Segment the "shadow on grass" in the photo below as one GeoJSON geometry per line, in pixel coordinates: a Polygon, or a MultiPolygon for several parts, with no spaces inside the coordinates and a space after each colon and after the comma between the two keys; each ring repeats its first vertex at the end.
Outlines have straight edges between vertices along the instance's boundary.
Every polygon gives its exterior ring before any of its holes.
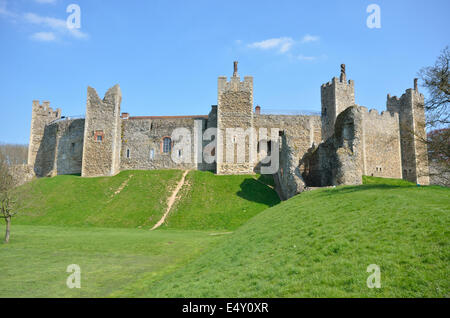
{"type": "Polygon", "coordinates": [[[237,192],[238,196],[250,201],[264,204],[270,207],[274,206],[281,202],[278,196],[274,190],[270,188],[267,181],[265,177],[262,180],[261,177],[257,180],[253,178],[249,177],[244,180],[240,185],[241,190],[237,192]]]}

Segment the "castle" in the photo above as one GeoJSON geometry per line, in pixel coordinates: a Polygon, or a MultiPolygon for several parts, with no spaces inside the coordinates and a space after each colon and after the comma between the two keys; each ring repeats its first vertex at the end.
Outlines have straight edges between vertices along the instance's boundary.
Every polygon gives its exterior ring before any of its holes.
{"type": "Polygon", "coordinates": [[[229,80],[224,75],[218,78],[217,105],[213,105],[208,115],[176,116],[131,116],[127,113],[121,113],[121,91],[118,85],[110,88],[102,100],[93,88],[88,87],[86,113],[85,118],[61,117],[61,109],[52,110],[48,102],[33,101],[28,163],[38,177],[66,174],[79,174],[83,177],[112,176],[123,170],[136,169],[188,169],[211,170],[219,174],[250,174],[264,171],[270,160],[279,160],[272,174],[283,198],[288,198],[303,191],[307,186],[326,186],[344,184],[361,184],[363,175],[405,179],[420,184],[429,184],[426,147],[417,140],[426,136],[424,122],[423,95],[418,92],[416,79],[413,89],[408,89],[400,98],[387,96],[387,111],[380,113],[355,104],[354,81],[346,81],[345,65],[341,65],[341,76],[321,86],[321,116],[309,115],[271,115],[261,114],[261,108],[253,105],[253,77],[247,76],[240,80],[235,61],[233,75],[229,80]]]}

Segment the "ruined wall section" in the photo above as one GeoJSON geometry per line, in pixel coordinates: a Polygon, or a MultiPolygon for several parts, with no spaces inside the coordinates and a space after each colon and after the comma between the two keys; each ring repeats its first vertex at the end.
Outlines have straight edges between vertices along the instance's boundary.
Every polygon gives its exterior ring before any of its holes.
{"type": "Polygon", "coordinates": [[[83,145],[84,125],[84,119],[76,119],[72,120],[66,119],[61,119],[51,123],[45,127],[43,138],[36,156],[35,172],[38,177],[59,175],[66,174],[77,174],[81,173],[83,145]]]}
{"type": "Polygon", "coordinates": [[[88,87],[87,98],[86,118],[84,134],[84,141],[82,167],[82,177],[109,176],[117,174],[120,170],[121,131],[120,105],[122,97],[119,85],[116,85],[107,91],[103,100],[100,99],[95,89],[88,87]]]}
{"type": "MultiPolygon", "coordinates": [[[[273,128],[278,128],[282,134],[288,136],[289,145],[285,145],[289,148],[288,152],[291,157],[290,161],[298,167],[298,163],[303,156],[312,146],[320,143],[321,139],[321,120],[319,116],[278,115],[268,115],[254,114],[254,126],[256,134],[257,160],[254,164],[254,171],[259,173],[260,171],[261,161],[263,153],[258,146],[258,142],[260,141],[260,128],[266,128],[269,141],[271,136],[270,129],[273,128]]],[[[283,144],[281,138],[278,141],[280,157],[280,163],[284,156],[280,150],[283,144]]]]}
{"type": "Polygon", "coordinates": [[[363,112],[363,175],[391,178],[402,178],[402,170],[399,121],[398,113],[384,112],[380,114],[375,110],[368,111],[366,107],[360,107],[363,112]]]}
{"type": "Polygon", "coordinates": [[[158,118],[131,118],[122,120],[122,127],[123,134],[122,141],[121,170],[140,169],[144,170],[151,169],[196,169],[203,170],[204,166],[196,164],[200,161],[196,158],[195,148],[196,144],[194,141],[195,135],[194,133],[195,121],[201,122],[201,127],[206,127],[207,116],[198,117],[190,116],[189,117],[171,118],[169,116],[158,118]],[[190,140],[186,138],[176,141],[172,140],[171,149],[168,153],[163,151],[163,139],[167,137],[171,138],[173,130],[177,128],[186,128],[189,132],[189,136],[190,140]],[[172,159],[172,155],[176,156],[182,162],[178,163],[172,159]],[[174,144],[180,145],[182,149],[174,148],[174,144]],[[185,150],[186,147],[190,151],[185,150]]]}
{"type": "Polygon", "coordinates": [[[340,113],[336,119],[334,132],[333,136],[329,138],[315,148],[308,151],[305,155],[300,164],[304,166],[302,175],[305,181],[308,186],[326,186],[356,184],[361,184],[364,166],[364,158],[363,145],[364,139],[363,126],[365,109],[357,106],[352,106],[340,113]]]}
{"type": "Polygon", "coordinates": [[[41,106],[39,100],[34,100],[32,106],[32,115],[30,133],[30,137],[28,153],[28,165],[39,170],[39,166],[36,165],[36,158],[38,151],[41,147],[42,140],[44,136],[45,127],[51,122],[61,118],[61,108],[54,110],[50,107],[50,102],[44,101],[41,106]]]}
{"type": "Polygon", "coordinates": [[[426,140],[425,118],[424,107],[424,96],[420,93],[415,84],[415,89],[407,89],[405,93],[399,98],[394,96],[387,95],[387,110],[398,113],[399,117],[400,127],[402,171],[403,179],[420,184],[429,185],[429,168],[426,144],[420,140],[426,140]]]}
{"type": "Polygon", "coordinates": [[[253,77],[249,76],[245,76],[243,82],[240,81],[240,77],[235,74],[228,82],[226,77],[218,77],[218,108],[217,112],[218,144],[223,146],[218,146],[216,154],[217,156],[217,174],[249,174],[253,173],[253,159],[250,153],[250,147],[251,141],[254,137],[251,132],[253,125],[253,77]],[[233,136],[226,134],[226,128],[238,128],[243,131],[233,136]],[[238,146],[243,146],[245,150],[244,158],[240,163],[237,156],[238,150],[238,146]],[[231,160],[227,160],[227,155],[229,156],[231,160]]]}

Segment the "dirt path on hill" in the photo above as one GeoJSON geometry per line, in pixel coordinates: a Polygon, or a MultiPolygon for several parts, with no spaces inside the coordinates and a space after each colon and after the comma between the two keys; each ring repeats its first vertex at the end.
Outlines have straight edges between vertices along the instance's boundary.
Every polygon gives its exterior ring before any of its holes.
{"type": "Polygon", "coordinates": [[[180,180],[177,185],[172,194],[168,200],[168,203],[167,208],[164,214],[160,220],[150,229],[153,230],[157,228],[163,224],[167,217],[173,205],[176,200],[177,195],[180,189],[181,189],[185,182],[185,178],[188,173],[191,170],[186,170],[183,174],[182,178],[180,180]]]}
{"type": "Polygon", "coordinates": [[[117,195],[120,194],[123,189],[128,185],[128,183],[130,180],[134,175],[132,174],[130,174],[126,180],[124,180],[117,190],[112,194],[108,203],[112,201],[111,200],[117,195]]]}

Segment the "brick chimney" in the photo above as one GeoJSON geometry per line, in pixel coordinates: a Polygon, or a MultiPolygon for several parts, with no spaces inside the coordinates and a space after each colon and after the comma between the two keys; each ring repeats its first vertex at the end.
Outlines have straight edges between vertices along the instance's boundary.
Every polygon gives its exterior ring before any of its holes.
{"type": "Polygon", "coordinates": [[[258,104],[255,108],[255,114],[258,114],[259,116],[261,108],[258,104]]]}

